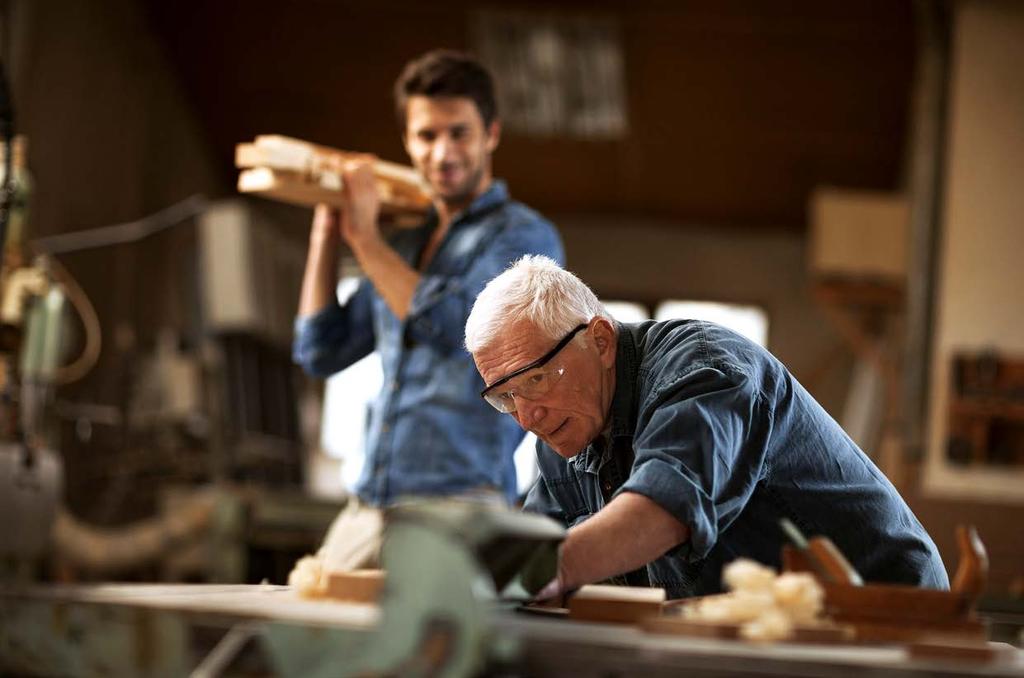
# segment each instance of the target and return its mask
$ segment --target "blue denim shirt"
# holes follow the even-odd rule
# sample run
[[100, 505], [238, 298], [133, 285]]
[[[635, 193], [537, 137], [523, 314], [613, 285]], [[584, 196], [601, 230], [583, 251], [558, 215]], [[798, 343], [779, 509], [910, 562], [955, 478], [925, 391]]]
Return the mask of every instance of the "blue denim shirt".
[[[497, 412], [478, 395], [484, 385], [463, 343], [464, 326], [473, 302], [486, 283], [524, 254], [544, 254], [562, 263], [565, 254], [555, 227], [525, 205], [510, 200], [504, 182], [497, 181], [454, 220], [417, 286], [406, 319], [400, 322], [366, 278], [345, 305], [332, 304], [317, 314], [296, 319], [293, 357], [311, 376], [329, 376], [376, 350], [382, 358], [384, 386], [371, 408], [366, 439], [366, 462], [356, 489], [361, 500], [380, 507], [406, 496], [444, 496], [489, 488], [499, 490], [511, 500], [516, 496], [516, 478], [512, 455], [524, 434], [514, 420]], [[433, 212], [421, 228], [399, 232], [390, 244], [413, 268], [437, 221]], [[334, 412], [326, 416], [357, 416], [349, 412]]]
[[743, 556], [780, 569], [784, 536], [778, 525], [782, 517], [791, 519], [807, 536], [827, 535], [867, 581], [899, 583], [945, 589], [950, 583], [935, 545], [891, 483], [775, 357], [754, 343], [729, 330], [710, 323], [684, 320], [618, 325], [615, 392], [611, 403], [609, 432], [567, 461], [538, 440], [537, 452], [541, 475], [527, 497], [526, 509], [545, 513], [570, 527], [591, 516], [622, 491], [646, 495], [691, 529], [688, 541], [639, 570], [620, 578], [624, 583], [665, 587], [672, 598], [721, 592], [721, 567]]

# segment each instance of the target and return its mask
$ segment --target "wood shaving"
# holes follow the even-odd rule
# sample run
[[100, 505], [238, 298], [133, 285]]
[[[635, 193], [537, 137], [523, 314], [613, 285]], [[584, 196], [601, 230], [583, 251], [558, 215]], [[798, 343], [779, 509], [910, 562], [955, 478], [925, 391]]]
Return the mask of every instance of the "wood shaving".
[[326, 590], [323, 579], [323, 567], [321, 559], [316, 556], [309, 555], [299, 559], [288, 576], [288, 585], [294, 589], [301, 597], [310, 598], [322, 597]]
[[824, 592], [820, 585], [811, 575], [804, 573], [784, 573], [780, 576], [772, 569], [747, 559], [739, 559], [729, 564], [723, 571], [723, 579], [732, 592], [725, 594], [705, 597], [683, 607], [682, 614], [687, 619], [712, 623], [738, 624], [740, 636], [752, 641], [765, 642], [789, 638], [795, 625], [813, 625], [819, 622], [824, 608]]

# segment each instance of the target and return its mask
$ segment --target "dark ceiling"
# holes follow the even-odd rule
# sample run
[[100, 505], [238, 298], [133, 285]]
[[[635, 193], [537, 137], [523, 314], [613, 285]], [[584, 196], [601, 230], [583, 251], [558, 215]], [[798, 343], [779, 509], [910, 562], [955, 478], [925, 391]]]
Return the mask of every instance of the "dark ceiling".
[[[533, 6], [538, 12], [593, 13], [616, 20], [624, 51], [630, 133], [619, 141], [587, 141], [506, 134], [496, 157], [496, 174], [507, 179], [515, 196], [549, 214], [602, 213], [673, 219], [684, 223], [802, 229], [808, 192], [818, 183], [890, 190], [900, 187], [914, 55], [913, 11], [909, 0], [661, 2], [641, 0], [631, 3], [560, 2]], [[468, 2], [351, 2], [320, 0], [175, 0], [143, 0], [152, 25], [201, 120], [227, 177], [231, 178], [233, 145], [261, 133], [280, 133], [404, 161], [389, 98], [392, 81], [407, 58], [437, 46], [473, 49], [477, 4]], [[500, 8], [531, 11], [529, 4], [503, 3]]]

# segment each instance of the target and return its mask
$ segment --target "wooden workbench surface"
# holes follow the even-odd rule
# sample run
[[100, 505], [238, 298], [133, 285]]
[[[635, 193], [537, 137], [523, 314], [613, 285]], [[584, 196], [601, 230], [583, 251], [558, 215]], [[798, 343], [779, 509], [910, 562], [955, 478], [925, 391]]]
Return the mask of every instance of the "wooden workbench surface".
[[[671, 675], [775, 675], [844, 676], [861, 674], [915, 676], [1024, 676], [1024, 652], [1003, 645], [997, 661], [975, 662], [914, 658], [903, 645], [818, 645], [791, 643], [755, 644], [734, 640], [667, 636], [646, 633], [632, 626], [547, 619], [495, 610], [491, 618], [495, 636], [520, 648], [515, 663], [525, 674], [543, 676]], [[282, 622], [311, 627], [327, 626], [371, 632], [380, 617], [376, 606], [327, 600], [304, 600], [285, 586], [251, 585], [103, 584], [0, 589], [0, 604], [8, 605], [17, 601], [43, 603], [55, 610], [69, 605], [99, 606], [113, 610], [145, 610], [193, 620], [189, 624], [207, 624], [218, 619], [230, 626], [240, 620]], [[90, 619], [107, 619], [101, 615]]]
[[46, 600], [135, 606], [189, 613], [233, 616], [261, 620], [302, 622], [343, 626], [347, 628], [365, 628], [374, 626], [380, 617], [378, 607], [371, 605], [325, 600], [306, 599], [299, 596], [287, 586], [266, 585], [168, 584], [83, 584], [38, 586], [19, 589], [0, 589], [0, 596], [21, 596]]

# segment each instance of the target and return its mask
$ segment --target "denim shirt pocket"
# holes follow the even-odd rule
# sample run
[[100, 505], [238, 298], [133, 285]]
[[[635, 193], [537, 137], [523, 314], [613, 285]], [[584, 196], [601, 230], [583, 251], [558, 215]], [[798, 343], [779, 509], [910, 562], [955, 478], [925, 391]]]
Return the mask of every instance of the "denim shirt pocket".
[[588, 507], [578, 480], [570, 476], [563, 476], [547, 480], [548, 488], [562, 510], [568, 527], [572, 527], [589, 517], [592, 513]]

